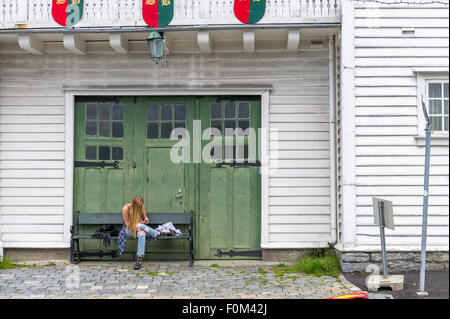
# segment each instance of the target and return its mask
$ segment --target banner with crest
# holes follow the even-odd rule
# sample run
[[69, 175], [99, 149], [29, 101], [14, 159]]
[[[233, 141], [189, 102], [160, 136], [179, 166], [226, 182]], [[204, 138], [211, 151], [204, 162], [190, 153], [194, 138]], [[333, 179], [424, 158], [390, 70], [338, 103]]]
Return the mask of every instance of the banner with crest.
[[174, 12], [174, 3], [173, 5], [174, 0], [143, 0], [142, 10], [142, 14], [143, 18], [147, 25], [153, 28], [161, 28], [165, 27], [170, 24], [173, 18]]
[[237, 19], [243, 23], [248, 24], [254, 24], [263, 18], [266, 8], [266, 0], [234, 0], [234, 12]]
[[83, 14], [84, 0], [52, 0], [52, 15], [55, 22], [62, 26], [73, 26], [81, 20]]

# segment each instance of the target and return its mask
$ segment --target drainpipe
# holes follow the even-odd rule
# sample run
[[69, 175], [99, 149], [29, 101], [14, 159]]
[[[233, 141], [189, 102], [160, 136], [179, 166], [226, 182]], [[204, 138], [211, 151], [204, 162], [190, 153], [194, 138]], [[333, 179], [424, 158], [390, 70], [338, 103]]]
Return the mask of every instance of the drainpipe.
[[336, 106], [335, 81], [335, 40], [334, 36], [329, 36], [329, 121], [330, 143], [330, 201], [331, 223], [331, 237], [334, 241], [330, 244], [334, 246], [338, 241], [337, 220], [337, 186], [336, 182], [337, 178], [336, 173], [337, 169], [336, 168], [336, 115], [335, 110]]
[[0, 209], [0, 262], [4, 261], [3, 260], [3, 250], [2, 237], [1, 229], [2, 225], [1, 220], [1, 207]]

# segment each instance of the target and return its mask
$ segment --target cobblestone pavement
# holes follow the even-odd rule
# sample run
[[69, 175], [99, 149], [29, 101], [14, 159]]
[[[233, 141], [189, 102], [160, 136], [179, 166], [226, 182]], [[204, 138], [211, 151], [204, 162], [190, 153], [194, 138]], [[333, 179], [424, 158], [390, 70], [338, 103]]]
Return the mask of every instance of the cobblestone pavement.
[[333, 277], [315, 277], [304, 274], [288, 274], [281, 276], [275, 270], [276, 264], [258, 263], [249, 263], [225, 265], [218, 265], [213, 261], [198, 263], [192, 268], [185, 263], [163, 263], [145, 262], [143, 268], [138, 271], [132, 269], [133, 263], [108, 262], [82, 263], [77, 266], [60, 264], [17, 266], [12, 269], [0, 270], [0, 299], [23, 298], [90, 298], [102, 298], [200, 299], [219, 298], [234, 299], [238, 298], [285, 299], [320, 299], [361, 290], [341, 276], [337, 279]]

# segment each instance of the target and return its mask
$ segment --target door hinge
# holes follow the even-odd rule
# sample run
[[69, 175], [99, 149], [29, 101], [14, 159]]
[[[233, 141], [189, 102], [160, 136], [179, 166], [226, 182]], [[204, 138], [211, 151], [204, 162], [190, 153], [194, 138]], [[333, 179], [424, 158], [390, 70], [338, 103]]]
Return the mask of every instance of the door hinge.
[[113, 167], [116, 169], [120, 169], [118, 160], [112, 163], [106, 163], [105, 161], [97, 162], [91, 162], [79, 161], [75, 161], [75, 167], [102, 167], [100, 168], [109, 167]]
[[216, 163], [216, 167], [220, 168], [221, 167], [226, 165], [229, 166], [233, 167], [242, 166], [261, 166], [261, 162], [260, 161], [252, 162], [245, 161], [243, 162], [220, 162]]
[[222, 257], [223, 255], [227, 255], [231, 257], [238, 256], [243, 256], [258, 257], [262, 257], [262, 252], [261, 250], [245, 251], [235, 251], [231, 250], [227, 252], [223, 252], [222, 250], [218, 249], [216, 254], [214, 255], [217, 257]]

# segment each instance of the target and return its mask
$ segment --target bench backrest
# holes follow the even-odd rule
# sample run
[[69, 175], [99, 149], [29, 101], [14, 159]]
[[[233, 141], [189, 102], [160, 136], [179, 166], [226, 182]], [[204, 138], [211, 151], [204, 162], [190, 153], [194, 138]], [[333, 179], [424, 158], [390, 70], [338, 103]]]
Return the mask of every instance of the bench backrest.
[[[80, 225], [96, 225], [111, 224], [116, 225], [123, 224], [123, 218], [121, 213], [84, 213], [80, 212], [78, 215]], [[150, 224], [162, 224], [166, 223], [170, 221], [174, 224], [190, 224], [190, 217], [191, 213], [177, 213], [163, 212], [161, 213], [155, 212], [153, 213], [149, 213], [148, 217], [150, 221]]]

